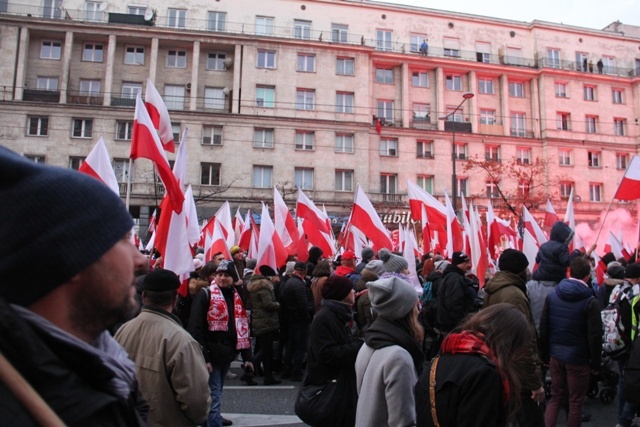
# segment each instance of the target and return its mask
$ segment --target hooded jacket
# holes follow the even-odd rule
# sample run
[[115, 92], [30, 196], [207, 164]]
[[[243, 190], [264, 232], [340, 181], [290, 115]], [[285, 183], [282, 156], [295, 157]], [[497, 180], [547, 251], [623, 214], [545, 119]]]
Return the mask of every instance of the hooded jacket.
[[567, 277], [567, 268], [569, 267], [571, 259], [568, 246], [573, 237], [574, 233], [568, 225], [563, 222], [558, 221], [552, 227], [549, 240], [541, 245], [536, 258], [536, 263], [538, 267], [533, 273], [532, 280], [543, 281], [550, 281], [559, 282]]
[[251, 330], [256, 337], [279, 329], [279, 319], [278, 312], [280, 305], [276, 300], [273, 285], [270, 280], [263, 276], [255, 273], [250, 279], [247, 289], [250, 295], [252, 305], [251, 320]]

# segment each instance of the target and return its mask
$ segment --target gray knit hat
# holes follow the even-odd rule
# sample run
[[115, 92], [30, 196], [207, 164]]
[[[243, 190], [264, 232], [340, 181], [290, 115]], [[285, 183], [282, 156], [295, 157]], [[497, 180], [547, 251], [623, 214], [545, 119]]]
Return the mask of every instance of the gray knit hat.
[[380, 317], [390, 320], [393, 320], [401, 318], [411, 311], [418, 301], [417, 292], [411, 284], [400, 278], [395, 276], [366, 283], [369, 290], [369, 297], [373, 307]]
[[372, 248], [367, 246], [368, 247], [363, 247], [361, 253], [361, 257], [363, 261], [368, 261], [372, 260], [375, 254]]
[[107, 252], [133, 228], [132, 218], [119, 197], [108, 187], [93, 177], [72, 170], [35, 163], [5, 148], [0, 148], [0, 236], [0, 295], [9, 302], [24, 306], [30, 305], [90, 266]]
[[385, 271], [383, 262], [380, 260], [371, 260], [366, 264], [365, 269], [367, 269], [373, 271], [376, 275], [381, 276]]
[[408, 268], [408, 264], [407, 260], [400, 256], [391, 253], [388, 249], [384, 248], [379, 251], [378, 256], [380, 260], [382, 260], [386, 272], [400, 273]]

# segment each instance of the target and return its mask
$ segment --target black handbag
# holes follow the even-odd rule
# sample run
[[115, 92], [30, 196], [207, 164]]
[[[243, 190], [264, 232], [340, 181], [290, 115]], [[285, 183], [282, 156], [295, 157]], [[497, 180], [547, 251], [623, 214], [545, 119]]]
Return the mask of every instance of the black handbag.
[[344, 390], [345, 386], [344, 381], [340, 381], [336, 378], [322, 385], [308, 384], [306, 372], [295, 403], [295, 413], [303, 422], [311, 426], [333, 426], [338, 424], [338, 418], [341, 414], [339, 408], [344, 395]]

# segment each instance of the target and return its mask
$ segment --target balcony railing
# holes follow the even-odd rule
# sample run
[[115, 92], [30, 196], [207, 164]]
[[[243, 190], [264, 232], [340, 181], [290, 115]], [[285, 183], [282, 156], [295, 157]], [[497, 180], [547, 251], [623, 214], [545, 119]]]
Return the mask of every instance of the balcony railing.
[[532, 138], [535, 136], [534, 135], [533, 131], [531, 131], [520, 129], [516, 129], [512, 128], [511, 130], [510, 128], [510, 136], [516, 137], [527, 138]]
[[111, 106], [122, 107], [131, 107], [131, 108], [135, 107], [135, 102], [137, 101], [133, 98], [113, 97], [111, 99]]
[[60, 91], [41, 90], [25, 89], [24, 88], [22, 100], [27, 101], [46, 102], [50, 103], [60, 103]]
[[634, 68], [629, 68], [613, 66], [603, 66], [601, 73], [596, 64], [587, 64], [586, 69], [583, 62], [552, 59], [545, 57], [538, 60], [538, 68], [552, 68], [564, 70], [571, 70], [595, 74], [601, 74], [625, 77], [632, 77], [639, 74]]
[[68, 103], [73, 104], [97, 105], [103, 105], [104, 97], [100, 95], [90, 95], [70, 94], [68, 98]]
[[470, 133], [472, 132], [472, 127], [471, 123], [451, 121], [445, 121], [445, 131], [451, 132]]

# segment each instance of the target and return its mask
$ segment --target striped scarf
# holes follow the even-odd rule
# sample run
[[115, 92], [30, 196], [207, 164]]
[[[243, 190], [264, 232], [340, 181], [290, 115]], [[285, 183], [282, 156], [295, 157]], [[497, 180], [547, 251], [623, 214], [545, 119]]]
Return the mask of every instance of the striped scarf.
[[[229, 313], [226, 301], [218, 285], [212, 282], [210, 289], [210, 302], [207, 314], [208, 331], [219, 331], [226, 332], [229, 328]], [[234, 307], [234, 318], [237, 342], [236, 345], [236, 350], [246, 349], [250, 347], [250, 336], [248, 316], [243, 306], [238, 292], [233, 289]]]

